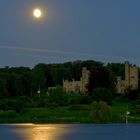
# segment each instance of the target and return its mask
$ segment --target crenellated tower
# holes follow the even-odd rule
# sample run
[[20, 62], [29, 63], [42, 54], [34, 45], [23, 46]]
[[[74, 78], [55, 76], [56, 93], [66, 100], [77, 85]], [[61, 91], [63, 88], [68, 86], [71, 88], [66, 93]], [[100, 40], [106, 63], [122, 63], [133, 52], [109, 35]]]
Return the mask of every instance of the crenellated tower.
[[86, 67], [83, 67], [82, 74], [82, 89], [83, 91], [87, 91], [87, 86], [89, 82], [89, 76], [90, 74], [89, 69], [88, 71]]
[[117, 93], [124, 93], [128, 90], [137, 90], [138, 88], [138, 67], [130, 65], [128, 61], [126, 61], [125, 64], [125, 80], [121, 80], [121, 77], [118, 77], [117, 80], [117, 84], [116, 89], [117, 87]]

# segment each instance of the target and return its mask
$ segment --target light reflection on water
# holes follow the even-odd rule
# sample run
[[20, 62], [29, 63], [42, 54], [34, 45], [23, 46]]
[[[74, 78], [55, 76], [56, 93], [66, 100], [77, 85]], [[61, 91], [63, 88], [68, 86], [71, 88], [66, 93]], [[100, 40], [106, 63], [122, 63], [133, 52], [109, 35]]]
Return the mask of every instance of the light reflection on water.
[[47, 125], [41, 126], [38, 125], [34, 127], [31, 132], [32, 132], [31, 137], [31, 139], [29, 140], [59, 140], [59, 136], [60, 138], [62, 134], [63, 136], [65, 132], [63, 131], [65, 130], [61, 131], [61, 128], [54, 126], [45, 126]]
[[13, 130], [11, 131], [15, 134], [20, 136], [20, 138], [21, 136], [23, 140], [61, 140], [64, 135], [70, 133], [71, 131], [72, 130], [66, 131], [68, 130], [64, 129], [63, 125], [59, 125], [61, 127], [58, 127], [58, 125], [40, 125], [29, 124], [25, 125], [26, 124], [22, 125], [16, 125], [20, 127]]
[[0, 125], [0, 140], [133, 140], [140, 140], [140, 134], [139, 136], [140, 130], [140, 125], [138, 124], [131, 124], [127, 126], [124, 124], [117, 124], [103, 125], [83, 124], [51, 124], [45, 125], [25, 124], [15, 124], [11, 125], [7, 124], [8, 125]]

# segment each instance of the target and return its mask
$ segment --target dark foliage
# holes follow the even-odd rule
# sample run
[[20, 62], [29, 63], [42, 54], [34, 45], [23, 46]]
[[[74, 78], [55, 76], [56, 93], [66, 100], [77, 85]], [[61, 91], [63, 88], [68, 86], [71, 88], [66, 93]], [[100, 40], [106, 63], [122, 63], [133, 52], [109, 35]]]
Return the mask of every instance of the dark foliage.
[[[92, 102], [90, 101], [92, 101], [90, 97], [92, 94], [94, 89], [98, 88], [98, 87], [107, 89], [112, 93], [112, 97], [116, 97], [115, 96], [116, 76], [119, 75], [123, 77], [124, 77], [124, 64], [119, 64], [112, 63], [105, 65], [103, 63], [91, 60], [83, 61], [78, 60], [78, 61], [71, 62], [67, 62], [62, 64], [45, 64], [41, 63], [36, 65], [33, 69], [26, 67], [10, 67], [0, 68], [0, 97], [3, 98], [7, 98], [23, 96], [27, 96], [33, 98], [37, 98], [40, 96], [46, 96], [47, 91], [49, 87], [56, 87], [56, 85], [60, 85], [62, 88], [63, 84], [63, 80], [73, 80], [71, 79], [79, 80], [82, 75], [82, 69], [83, 67], [87, 67], [87, 68], [91, 73], [90, 72], [89, 84], [87, 85], [89, 96], [80, 95], [76, 95], [72, 94], [68, 97], [61, 96], [61, 99], [64, 98], [64, 100], [68, 100], [68, 104], [87, 104]], [[32, 102], [35, 106], [45, 106], [46, 102], [46, 100], [51, 99], [49, 100], [55, 99], [53, 98], [59, 99], [59, 97], [52, 97], [52, 99], [48, 98], [49, 99], [41, 99], [41, 98], [36, 101], [36, 99], [33, 99]], [[130, 100], [134, 100], [138, 98], [137, 92], [133, 91], [132, 91], [127, 94], [127, 95]], [[40, 91], [40, 95], [37, 95], [38, 91]], [[59, 104], [64, 104], [62, 103], [56, 103]]]
[[139, 95], [139, 90], [127, 90], [126, 94], [125, 92], [125, 97], [128, 98], [128, 99], [133, 101], [134, 100], [138, 99]]
[[103, 88], [97, 87], [99, 88], [95, 88], [93, 91], [92, 96], [93, 101], [97, 101], [98, 102], [103, 101], [110, 105], [112, 104], [112, 95], [110, 91], [105, 88]]

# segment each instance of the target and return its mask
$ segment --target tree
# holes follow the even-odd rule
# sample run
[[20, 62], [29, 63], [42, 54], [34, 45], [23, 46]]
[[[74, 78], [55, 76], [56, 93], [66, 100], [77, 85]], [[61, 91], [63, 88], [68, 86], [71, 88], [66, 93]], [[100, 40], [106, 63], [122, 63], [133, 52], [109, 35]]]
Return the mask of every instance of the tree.
[[110, 71], [112, 71], [115, 76], [121, 76], [123, 80], [124, 78], [125, 80], [125, 68], [124, 64], [120, 63], [109, 63], [108, 62], [107, 67]]
[[8, 96], [8, 92], [6, 86], [6, 81], [2, 79], [0, 79], [0, 96], [4, 97]]
[[51, 103], [55, 103], [61, 106], [61, 105], [64, 106], [62, 105], [67, 105], [68, 103], [68, 98], [66, 97], [68, 97], [66, 93], [64, 92], [62, 87], [60, 86], [56, 86], [56, 88], [52, 89], [51, 88], [48, 92], [48, 102]]
[[39, 64], [37, 65], [32, 69], [32, 73], [31, 78], [32, 76], [31, 81], [31, 85], [33, 93], [37, 93], [37, 92], [39, 89], [40, 87], [41, 91], [45, 91], [46, 87], [46, 68], [44, 64]]
[[97, 66], [93, 67], [90, 71], [89, 82], [87, 86], [89, 94], [90, 96], [92, 93], [93, 89], [97, 88], [98, 87], [110, 89], [111, 86], [112, 88], [112, 78], [110, 72], [106, 67], [102, 66]]
[[111, 92], [107, 89], [106, 88], [102, 88], [98, 87], [99, 88], [96, 88], [93, 90], [92, 97], [93, 100], [98, 102], [103, 101], [107, 103], [108, 104], [112, 104], [112, 96]]
[[93, 122], [100, 123], [110, 122], [111, 120], [112, 114], [111, 107], [106, 104], [105, 102], [101, 101], [99, 103], [95, 102], [94, 101], [91, 105], [91, 117], [93, 121]]
[[134, 90], [128, 89], [125, 94], [125, 97], [128, 98], [128, 99], [133, 101], [134, 100], [138, 99], [139, 95], [139, 90]]
[[30, 96], [31, 94], [31, 73], [30, 72], [26, 72], [26, 73], [21, 74], [23, 75], [18, 75], [15, 82], [16, 91], [15, 91], [17, 95], [24, 96]]

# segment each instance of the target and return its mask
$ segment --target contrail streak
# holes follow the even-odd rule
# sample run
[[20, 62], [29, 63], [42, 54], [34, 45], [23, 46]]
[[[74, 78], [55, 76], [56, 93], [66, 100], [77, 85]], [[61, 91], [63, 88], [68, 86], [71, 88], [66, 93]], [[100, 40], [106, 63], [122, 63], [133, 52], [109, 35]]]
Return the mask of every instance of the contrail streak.
[[[114, 59], [121, 59], [125, 60], [129, 58], [127, 57], [123, 56], [107, 55], [97, 54], [90, 53], [76, 52], [67, 51], [59, 50], [53, 50], [45, 48], [30, 48], [22, 47], [12, 46], [0, 45], [0, 49], [13, 49], [21, 51], [30, 52], [46, 53], [50, 53], [64, 55], [80, 56], [92, 57], [96, 57], [101, 58], [101, 57]], [[133, 57], [130, 58], [128, 59], [135, 59], [135, 60], [138, 58], [131, 58]], [[39, 54], [36, 56], [39, 57]]]

